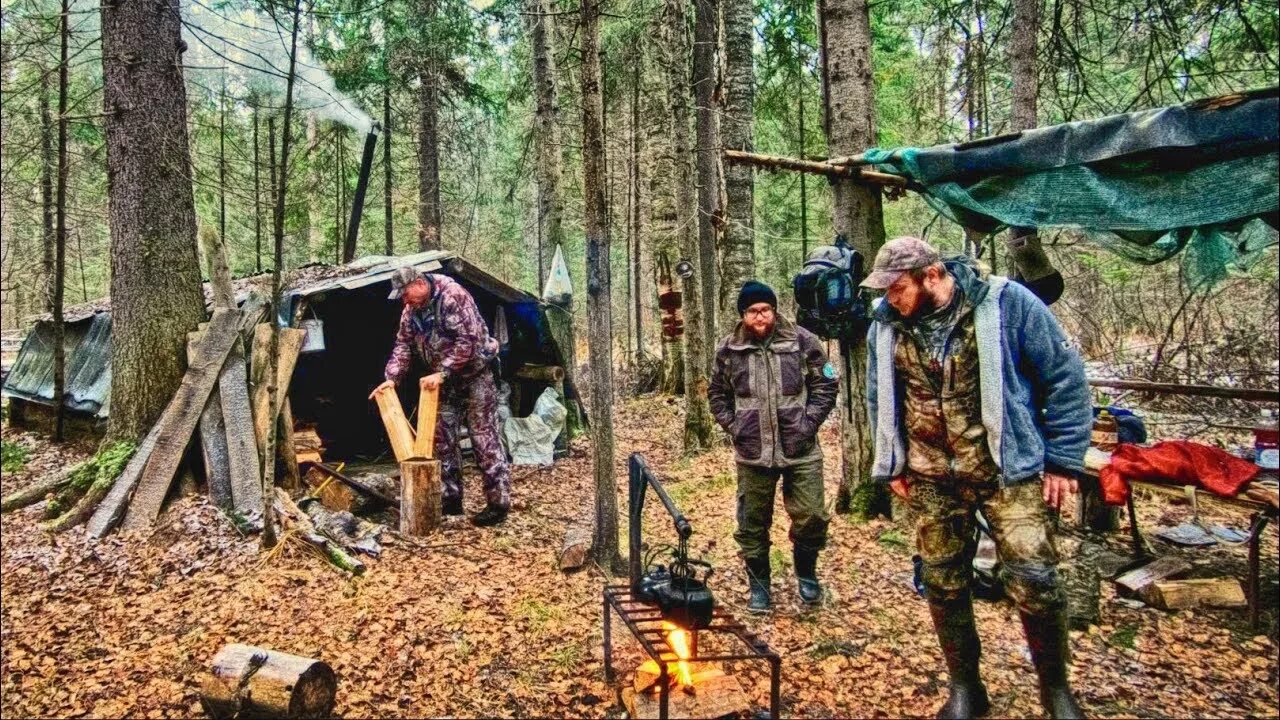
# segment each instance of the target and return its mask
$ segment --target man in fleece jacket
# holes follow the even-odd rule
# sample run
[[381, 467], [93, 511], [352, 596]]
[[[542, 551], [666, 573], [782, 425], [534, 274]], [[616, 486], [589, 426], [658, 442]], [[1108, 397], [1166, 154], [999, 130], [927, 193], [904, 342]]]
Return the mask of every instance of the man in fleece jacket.
[[943, 262], [935, 249], [919, 239], [903, 237], [884, 244], [863, 286], [886, 292], [875, 304], [868, 339], [868, 401], [874, 445], [873, 475], [918, 512], [917, 539], [930, 611], [950, 675], [950, 697], [938, 713], [939, 718], [977, 717], [990, 707], [979, 673], [980, 643], [974, 622], [970, 585], [976, 541], [975, 512], [979, 510], [988, 521], [1001, 558], [1006, 589], [1017, 605], [1039, 679], [1041, 701], [1051, 718], [1083, 717], [1068, 684], [1069, 656], [1064, 594], [1059, 586], [1051, 510], [1077, 489], [1076, 479], [1090, 441], [1091, 407], [1082, 362], [1047, 307], [1022, 286], [995, 275], [984, 281], [964, 259]]

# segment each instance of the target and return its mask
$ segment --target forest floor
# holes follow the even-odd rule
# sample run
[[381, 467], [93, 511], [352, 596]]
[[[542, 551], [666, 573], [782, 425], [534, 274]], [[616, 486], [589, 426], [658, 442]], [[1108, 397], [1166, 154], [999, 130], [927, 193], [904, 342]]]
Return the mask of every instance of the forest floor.
[[[592, 500], [589, 454], [581, 441], [551, 469], [516, 468], [513, 513], [499, 528], [479, 529], [456, 519], [423, 543], [388, 537], [384, 553], [361, 578], [348, 578], [299, 545], [286, 543], [278, 553], [260, 555], [256, 537], [242, 537], [201, 497], [174, 502], [149, 535], [114, 535], [94, 544], [78, 529], [55, 537], [39, 530], [40, 505], [5, 516], [0, 532], [3, 605], [0, 611], [0, 714], [6, 717], [200, 717], [199, 683], [212, 657], [225, 643], [240, 642], [326, 660], [339, 677], [336, 713], [342, 717], [529, 716], [622, 717], [617, 690], [603, 679], [601, 597], [605, 576], [594, 568], [566, 575], [555, 568], [565, 526], [585, 516]], [[859, 524], [836, 515], [819, 571], [829, 593], [821, 608], [802, 612], [796, 602], [781, 502], [774, 527], [775, 613], [763, 619], [745, 615], [745, 577], [734, 553], [734, 471], [727, 446], [690, 460], [680, 459], [680, 403], [669, 397], [620, 402], [616, 420], [620, 498], [625, 498], [625, 454], [640, 450], [663, 479], [695, 528], [691, 549], [716, 564], [711, 583], [719, 601], [742, 618], [783, 657], [782, 710], [789, 717], [931, 716], [945, 696], [945, 675], [924, 602], [911, 590], [910, 531], [885, 520]], [[1276, 533], [1269, 527], [1263, 547], [1265, 620], [1260, 636], [1248, 630], [1242, 610], [1168, 613], [1120, 604], [1104, 579], [1100, 625], [1073, 635], [1075, 688], [1086, 711], [1094, 716], [1276, 716]], [[1034, 678], [1013, 606], [982, 601], [976, 609], [984, 645], [983, 670], [997, 716], [1040, 717]], [[24, 445], [33, 453], [24, 471], [5, 474], [0, 489], [5, 495], [87, 454], [88, 447], [55, 448], [33, 435], [6, 431], [6, 440]], [[1185, 520], [1190, 510], [1150, 499], [1137, 504], [1146, 527]], [[615, 666], [626, 679], [641, 657], [638, 647], [615, 622]], [[768, 677], [744, 667], [734, 669], [758, 711], [768, 707]], [[829, 499], [834, 497], [838, 467], [837, 433], [831, 423], [823, 430]], [[648, 541], [672, 540], [657, 502], [646, 507]], [[1241, 527], [1248, 518], [1207, 503], [1200, 510], [1206, 520]], [[478, 478], [468, 470], [466, 504], [472, 513], [480, 506]], [[1243, 577], [1243, 547], [1218, 552]], [[618, 518], [625, 552], [625, 502]]]

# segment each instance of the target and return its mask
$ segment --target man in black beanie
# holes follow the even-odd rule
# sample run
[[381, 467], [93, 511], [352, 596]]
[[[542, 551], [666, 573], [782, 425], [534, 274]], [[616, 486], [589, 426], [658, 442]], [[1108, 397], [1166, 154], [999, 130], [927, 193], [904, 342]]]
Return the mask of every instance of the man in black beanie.
[[819, 603], [822, 594], [816, 573], [817, 554], [825, 545], [829, 516], [825, 509], [822, 450], [816, 441], [817, 430], [835, 405], [838, 386], [834, 366], [829, 363], [818, 337], [777, 314], [777, 296], [769, 286], [753, 280], [743, 284], [736, 305], [742, 319], [718, 347], [708, 393], [712, 414], [733, 440], [738, 479], [736, 540], [747, 567], [750, 595], [747, 609], [760, 614], [771, 609], [769, 539], [777, 481], [781, 478], [784, 504], [791, 521], [790, 535], [800, 598], [807, 605]]

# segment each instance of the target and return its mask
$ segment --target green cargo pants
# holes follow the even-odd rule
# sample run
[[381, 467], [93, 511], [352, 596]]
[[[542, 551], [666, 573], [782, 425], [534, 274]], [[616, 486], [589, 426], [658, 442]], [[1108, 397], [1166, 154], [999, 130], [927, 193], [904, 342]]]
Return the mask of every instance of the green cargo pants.
[[789, 536], [793, 544], [801, 549], [820, 550], [825, 546], [829, 516], [825, 508], [823, 477], [823, 462], [820, 456], [811, 461], [791, 467], [771, 468], [737, 464], [737, 530], [734, 535], [743, 558], [767, 557], [770, 546], [770, 531], [773, 516], [775, 489], [778, 480], [782, 479], [782, 491], [785, 509], [791, 521]]
[[923, 580], [927, 594], [940, 599], [954, 599], [969, 591], [976, 544], [976, 510], [981, 510], [989, 525], [1001, 562], [1001, 578], [1009, 595], [1021, 611], [1033, 614], [1055, 612], [1065, 607], [1065, 599], [1057, 575], [1058, 556], [1053, 541], [1053, 523], [1042, 495], [1041, 482], [1029, 481], [1001, 488], [996, 477], [981, 483], [964, 482], [944, 483], [912, 477], [907, 502], [917, 514], [917, 549], [923, 561]]

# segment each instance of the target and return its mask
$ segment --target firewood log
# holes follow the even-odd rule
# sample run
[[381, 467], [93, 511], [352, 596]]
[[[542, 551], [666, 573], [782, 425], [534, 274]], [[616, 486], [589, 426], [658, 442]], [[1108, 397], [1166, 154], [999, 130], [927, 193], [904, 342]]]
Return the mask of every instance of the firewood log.
[[321, 661], [241, 644], [230, 644], [223, 647], [212, 660], [210, 671], [202, 685], [201, 702], [207, 715], [216, 720], [235, 718], [319, 718], [329, 716], [333, 709], [336, 691], [336, 677], [329, 665]]

